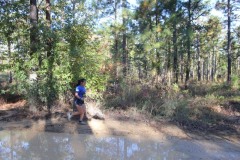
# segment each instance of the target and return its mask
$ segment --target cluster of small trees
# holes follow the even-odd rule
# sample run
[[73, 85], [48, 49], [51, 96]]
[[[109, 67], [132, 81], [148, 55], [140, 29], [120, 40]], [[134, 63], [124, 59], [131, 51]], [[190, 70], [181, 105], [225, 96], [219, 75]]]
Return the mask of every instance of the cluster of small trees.
[[[94, 93], [102, 90], [107, 78], [107, 74], [101, 72], [101, 67], [107, 61], [106, 53], [106, 49], [100, 53], [99, 49], [105, 42], [98, 38], [94, 37], [93, 31], [94, 27], [93, 19], [94, 17], [94, 11], [88, 6], [86, 6], [84, 1], [77, 0], [73, 1], [57, 0], [52, 1], [48, 0], [44, 0], [40, 1], [34, 0], [27, 1], [23, 0], [1, 0], [0, 19], [0, 33], [2, 46], [8, 46], [6, 51], [1, 52], [2, 65], [0, 65], [1, 71], [9, 71], [13, 72], [13, 78], [12, 91], [16, 93], [26, 95], [34, 103], [38, 102], [46, 105], [49, 109], [55, 99], [63, 99], [68, 90], [72, 89], [73, 85], [79, 78], [84, 77], [88, 80], [88, 84]], [[29, 81], [29, 75], [34, 74], [38, 75], [33, 83]]]
[[[159, 82], [164, 82], [169, 84], [181, 82], [187, 84], [192, 78], [201, 81], [214, 81], [226, 79], [230, 83], [232, 77], [238, 79], [240, 72], [239, 44], [240, 40], [240, 28], [237, 23], [239, 2], [235, 0], [222, 1], [212, 5], [206, 1], [200, 0], [140, 0], [134, 5], [125, 0], [52, 0], [32, 0], [28, 1], [22, 0], [0, 0], [0, 43], [8, 49], [1, 52], [1, 70], [13, 71], [17, 91], [27, 94], [34, 90], [36, 97], [50, 106], [54, 99], [61, 97], [70, 87], [70, 83], [75, 81], [80, 77], [86, 77], [92, 88], [97, 91], [104, 90], [107, 79], [111, 74], [114, 79], [129, 77], [139, 80], [144, 79], [153, 79]], [[213, 6], [223, 13], [223, 19], [209, 14]], [[27, 82], [29, 76], [33, 71], [37, 74], [36, 83], [32, 84]]]

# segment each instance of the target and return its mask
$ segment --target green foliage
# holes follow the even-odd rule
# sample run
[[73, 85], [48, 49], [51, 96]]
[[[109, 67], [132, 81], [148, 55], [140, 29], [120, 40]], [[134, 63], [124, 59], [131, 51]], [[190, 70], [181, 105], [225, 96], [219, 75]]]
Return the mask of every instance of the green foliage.
[[[32, 103], [47, 104], [64, 98], [66, 92], [73, 89], [73, 85], [81, 78], [87, 78], [87, 87], [90, 91], [88, 96], [101, 99], [106, 96], [101, 92], [110, 92], [105, 88], [112, 84], [107, 83], [110, 78], [118, 87], [120, 93], [109, 99], [110, 107], [119, 107], [138, 106], [140, 110], [145, 110], [155, 115], [169, 116], [173, 115], [178, 106], [179, 95], [186, 96], [202, 96], [208, 99], [222, 99], [239, 93], [231, 90], [230, 85], [217, 85], [210, 87], [203, 83], [216, 80], [219, 75], [221, 80], [225, 78], [227, 69], [226, 46], [224, 38], [219, 33], [224, 29], [219, 18], [210, 16], [204, 23], [199, 21], [200, 16], [208, 14], [209, 6], [203, 1], [192, 1], [190, 7], [186, 1], [165, 1], [161, 0], [151, 1], [138, 1], [139, 5], [133, 9], [128, 5], [123, 7], [120, 1], [92, 1], [93, 5], [87, 1], [74, 1], [66, 0], [52, 1], [51, 11], [51, 26], [45, 18], [45, 1], [38, 3], [39, 15], [35, 33], [37, 41], [36, 45], [37, 51], [30, 55], [31, 42], [30, 35], [31, 25], [28, 19], [29, 11], [29, 4], [24, 1], [4, 1], [0, 10], [0, 43], [6, 46], [10, 44], [10, 51], [4, 50], [1, 54], [0, 70], [12, 70], [14, 77], [11, 92], [17, 92], [26, 96]], [[194, 84], [189, 83], [188, 90], [181, 91], [181, 83], [175, 83], [176, 73], [181, 74], [183, 82], [186, 75], [186, 69], [191, 69], [191, 74]], [[239, 35], [238, 31], [233, 37], [233, 44], [232, 48], [234, 65], [237, 60]], [[233, 88], [239, 88], [239, 71], [234, 67], [232, 81]], [[203, 80], [199, 83], [195, 81], [198, 68], [197, 62], [201, 62], [200, 67]], [[29, 74], [37, 73], [37, 80], [32, 83], [29, 79]], [[127, 68], [127, 76], [122, 73], [122, 68]], [[127, 54], [126, 62], [123, 62], [123, 53]], [[126, 47], [122, 46], [126, 36]], [[195, 53], [199, 48], [199, 58]], [[213, 70], [213, 80], [210, 77]], [[142, 90], [146, 84], [147, 89]], [[154, 85], [158, 85], [155, 90]], [[101, 12], [103, 14], [95, 14]]]
[[173, 91], [177, 93], [181, 90], [180, 89], [178, 85], [179, 84], [174, 83], [172, 89], [173, 87]]
[[240, 89], [240, 80], [238, 75], [233, 75], [232, 78], [232, 80], [231, 84], [234, 89]]
[[[105, 84], [108, 78], [108, 72], [101, 72], [102, 67], [108, 64], [107, 52], [100, 52], [97, 50], [103, 46], [102, 40], [94, 39], [95, 33], [93, 27], [89, 25], [91, 20], [91, 15], [84, 15], [88, 18], [77, 21], [72, 21], [74, 16], [69, 5], [63, 1], [59, 1], [51, 10], [54, 14], [55, 18], [52, 19], [52, 28], [49, 28], [47, 21], [43, 19], [45, 12], [41, 12], [41, 8], [39, 11], [39, 19], [36, 27], [38, 43], [36, 47], [37, 51], [30, 55], [30, 45], [29, 32], [30, 24], [24, 21], [24, 19], [28, 13], [17, 3], [13, 5], [9, 1], [1, 12], [10, 9], [13, 14], [9, 15], [5, 11], [6, 15], [0, 25], [0, 33], [11, 37], [11, 43], [15, 48], [11, 50], [11, 64], [15, 64], [13, 65], [7, 64], [1, 65], [1, 70], [12, 70], [14, 78], [14, 82], [11, 86], [11, 92], [18, 94], [25, 95], [28, 101], [31, 106], [49, 106], [56, 100], [63, 99], [67, 91], [73, 90], [72, 85], [77, 83], [77, 80], [83, 77], [87, 79], [87, 87], [92, 90], [90, 96], [99, 98], [99, 93], [105, 89]], [[86, 12], [86, 9], [83, 3], [76, 3], [76, 6], [79, 10], [74, 14], [78, 14], [82, 11]], [[13, 19], [12, 26], [18, 26], [11, 30], [11, 34], [5, 34], [6, 29], [10, 29], [8, 24], [10, 19]], [[30, 80], [29, 78], [30, 74], [37, 74], [37, 80]], [[16, 11], [21, 8], [22, 12], [20, 13]], [[65, 17], [62, 17], [63, 13], [67, 13]], [[3, 40], [6, 42], [8, 36]], [[49, 48], [49, 43], [52, 46]], [[10, 57], [5, 58], [10, 60]]]
[[208, 105], [211, 105], [209, 106], [217, 104], [219, 101], [224, 99], [224, 96], [222, 96], [211, 94], [207, 94], [205, 97], [204, 101], [208, 102], [207, 106]]

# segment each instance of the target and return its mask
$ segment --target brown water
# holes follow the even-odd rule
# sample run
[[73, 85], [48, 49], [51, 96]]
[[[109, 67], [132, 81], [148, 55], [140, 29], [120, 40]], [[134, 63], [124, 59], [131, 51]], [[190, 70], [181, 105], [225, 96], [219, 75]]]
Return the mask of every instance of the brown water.
[[154, 159], [159, 160], [180, 160], [187, 159], [194, 160], [198, 159], [221, 160], [240, 160], [240, 144], [234, 144], [228, 141], [218, 140], [220, 141], [194, 140], [187, 140], [170, 137], [156, 141], [150, 140], [152, 138], [131, 139], [124, 137], [111, 136], [107, 137], [97, 137], [90, 135], [79, 134], [77, 135], [61, 133], [39, 132], [39, 133], [26, 130], [27, 131], [0, 131], [0, 159], [3, 160], [75, 160], [83, 160], [87, 159], [94, 160], [124, 160], [128, 159], [135, 160], [150, 160]]

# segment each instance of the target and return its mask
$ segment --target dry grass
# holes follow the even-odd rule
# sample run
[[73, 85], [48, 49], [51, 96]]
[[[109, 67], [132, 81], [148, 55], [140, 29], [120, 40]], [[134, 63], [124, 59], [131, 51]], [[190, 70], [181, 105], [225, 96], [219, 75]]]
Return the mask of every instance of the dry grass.
[[182, 89], [176, 85], [168, 86], [164, 87], [159, 84], [158, 87], [154, 87], [146, 85], [137, 84], [129, 86], [127, 85], [120, 85], [119, 92], [115, 93], [105, 94], [105, 108], [120, 109], [137, 108], [138, 110], [151, 115], [153, 117], [157, 117], [161, 119], [167, 119], [181, 126], [190, 130], [218, 132], [226, 131], [232, 134], [238, 134], [239, 130], [240, 116], [240, 91], [232, 88], [232, 87], [225, 84], [202, 84], [194, 82], [189, 84], [189, 88], [187, 91]]

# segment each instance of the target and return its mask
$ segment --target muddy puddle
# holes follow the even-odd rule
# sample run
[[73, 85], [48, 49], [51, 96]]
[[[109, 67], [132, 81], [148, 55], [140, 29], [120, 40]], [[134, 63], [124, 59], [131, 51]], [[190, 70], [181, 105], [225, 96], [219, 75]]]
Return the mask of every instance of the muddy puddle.
[[234, 144], [228, 141], [218, 140], [220, 141], [194, 140], [189, 140], [170, 137], [165, 139], [153, 140], [149, 137], [144, 139], [132, 139], [125, 137], [117, 136], [101, 137], [97, 137], [93, 135], [60, 133], [42, 132], [35, 132], [26, 130], [24, 131], [16, 131], [0, 131], [0, 159], [3, 160], [63, 160], [87, 159], [92, 160], [124, 160], [129, 159], [146, 160], [150, 159], [165, 160], [198, 159], [220, 160], [224, 159], [229, 160], [236, 160], [240, 158], [240, 144]]

